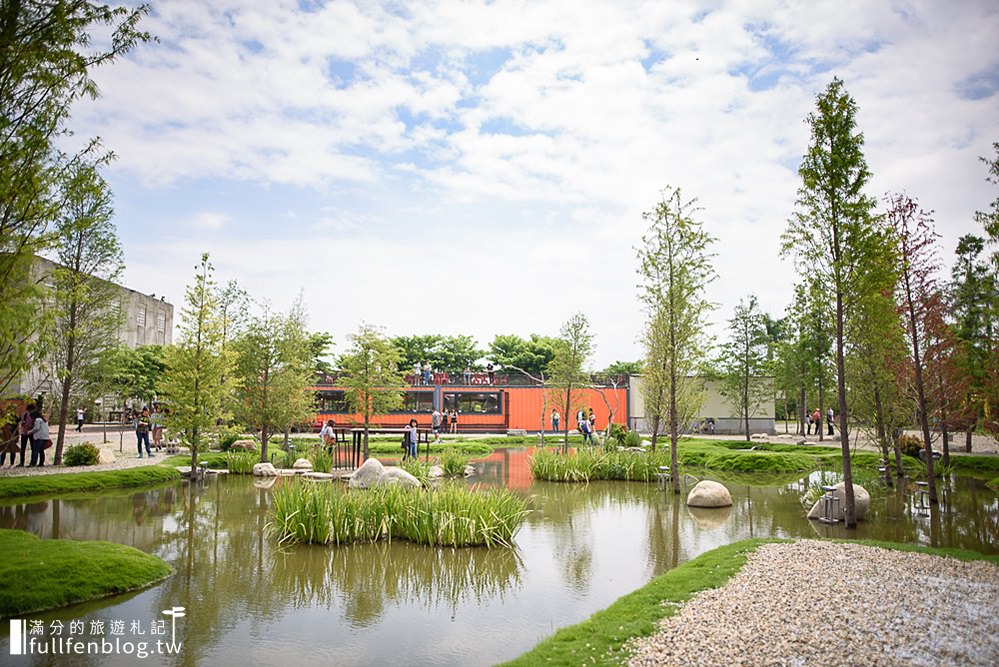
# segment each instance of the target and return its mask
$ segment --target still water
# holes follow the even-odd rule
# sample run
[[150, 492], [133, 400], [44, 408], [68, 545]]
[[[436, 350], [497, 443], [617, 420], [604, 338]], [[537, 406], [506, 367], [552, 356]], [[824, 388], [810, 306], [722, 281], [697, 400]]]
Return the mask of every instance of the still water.
[[[843, 528], [807, 522], [799, 499], [813, 477], [741, 477], [725, 480], [733, 496], [733, 508], [698, 511], [646, 484], [601, 482], [585, 485], [533, 482], [526, 467], [526, 450], [499, 450], [479, 465], [481, 483], [506, 485], [528, 497], [533, 511], [516, 537], [517, 549], [436, 549], [399, 542], [352, 546], [280, 548], [265, 530], [272, 488], [259, 488], [249, 477], [221, 475], [201, 484], [177, 483], [137, 492], [100, 494], [0, 506], [0, 527], [17, 527], [44, 538], [101, 539], [131, 545], [164, 558], [176, 571], [162, 583], [140, 592], [28, 616], [26, 620], [59, 621], [68, 628], [75, 621], [89, 632], [103, 620], [105, 638], [113, 624], [124, 631], [118, 639], [153, 648], [157, 639], [170, 639], [171, 621], [162, 611], [183, 607], [185, 615], [173, 621], [180, 652], [169, 655], [60, 655], [11, 657], [8, 623], [3, 624], [0, 652], [6, 664], [63, 665], [384, 665], [488, 665], [518, 656], [558, 628], [581, 621], [656, 576], [712, 548], [750, 537], [846, 536]], [[947, 479], [942, 508], [921, 517], [909, 492], [888, 492], [874, 498], [870, 517], [852, 536], [999, 552], [999, 501], [982, 481], [969, 478]], [[149, 634], [157, 621], [165, 621], [166, 636]]]

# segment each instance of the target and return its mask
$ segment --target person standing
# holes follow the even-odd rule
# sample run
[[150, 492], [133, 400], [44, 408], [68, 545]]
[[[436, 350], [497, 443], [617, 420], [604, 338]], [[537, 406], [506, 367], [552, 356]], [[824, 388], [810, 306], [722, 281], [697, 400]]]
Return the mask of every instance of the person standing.
[[431, 369], [431, 364], [427, 360], [423, 365], [423, 384], [429, 386], [431, 383], [432, 372]]
[[0, 467], [6, 462], [7, 455], [9, 452], [11, 461], [10, 465], [13, 466], [15, 462], [15, 457], [18, 451], [18, 446], [20, 419], [15, 412], [10, 412], [7, 416], [7, 418], [0, 429]]
[[33, 426], [30, 432], [31, 440], [31, 457], [29, 467], [44, 467], [44, 450], [51, 445], [49, 426], [41, 412], [36, 409], [31, 415], [33, 420]]
[[589, 420], [584, 418], [580, 423], [580, 430], [583, 436], [582, 443], [585, 446], [588, 442], [593, 445], [592, 434]]
[[152, 412], [150, 415], [150, 425], [151, 429], [153, 446], [159, 451], [163, 448], [161, 444], [163, 433], [163, 418], [158, 404], [154, 404]]
[[815, 434], [820, 436], [821, 432], [821, 420], [822, 416], [817, 406], [812, 413], [812, 421], [814, 425], [815, 429]]
[[442, 413], [435, 407], [432, 413], [432, 431], [434, 435], [436, 444], [441, 440], [440, 436], [442, 420]]
[[19, 467], [25, 467], [25, 454], [29, 447], [31, 442], [31, 436], [30, 434], [34, 424], [32, 413], [35, 406], [29, 405], [26, 406], [21, 418], [19, 429], [20, 435], [20, 450]]
[[77, 426], [76, 431], [81, 433], [83, 427], [85, 415], [85, 411], [83, 407], [78, 407], [76, 410], [76, 414]]
[[417, 459], [418, 431], [418, 424], [416, 418], [410, 420], [409, 424], [404, 429], [403, 447], [404, 451], [403, 460], [410, 458]]
[[589, 423], [591, 434], [592, 439], [592, 434], [595, 430], [596, 417], [594, 411], [590, 407], [587, 419]]
[[487, 370], [488, 382], [489, 385], [493, 385], [495, 377], [494, 367], [492, 363], [488, 363], [486, 369]]
[[826, 415], [827, 435], [834, 436], [833, 426], [834, 416], [834, 412], [832, 407], [830, 406], [827, 411]]
[[551, 415], [552, 432], [559, 432], [560, 416], [557, 410], [553, 409]]
[[450, 416], [450, 433], [455, 434], [457, 433], [458, 413], [455, 407], [451, 409]]
[[150, 418], [148, 408], [144, 408], [136, 418], [135, 423], [135, 429], [137, 440], [138, 458], [142, 458], [142, 453], [143, 443], [145, 443], [146, 452], [148, 457], [152, 457], [153, 453], [150, 446], [149, 432], [150, 428]]
[[465, 369], [463, 372], [463, 380], [465, 385], [469, 385], [471, 381], [472, 370], [470, 365], [466, 365]]

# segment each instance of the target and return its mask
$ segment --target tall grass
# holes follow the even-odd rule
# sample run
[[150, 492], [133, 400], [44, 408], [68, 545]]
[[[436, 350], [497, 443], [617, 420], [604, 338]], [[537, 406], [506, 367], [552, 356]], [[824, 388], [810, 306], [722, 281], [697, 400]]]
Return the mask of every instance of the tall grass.
[[313, 465], [313, 472], [329, 473], [332, 468], [332, 456], [327, 450], [325, 446], [317, 446], [310, 454], [310, 460]]
[[296, 481], [280, 488], [273, 496], [270, 529], [282, 543], [341, 544], [399, 538], [422, 544], [454, 547], [475, 546], [512, 546], [512, 539], [528, 512], [525, 500], [505, 489], [478, 490], [459, 485], [445, 485], [434, 491], [397, 486], [382, 487], [362, 491], [346, 490], [334, 485], [308, 485]]
[[459, 476], [464, 475], [465, 470], [471, 459], [471, 457], [464, 454], [460, 451], [453, 449], [446, 449], [438, 457], [438, 462], [442, 469], [445, 476]]
[[430, 464], [415, 458], [409, 458], [399, 462], [399, 467], [412, 475], [419, 481], [422, 486], [427, 486], [430, 481]]
[[549, 481], [580, 482], [600, 480], [649, 481], [656, 479], [659, 472], [659, 467], [670, 464], [669, 450], [661, 450], [655, 453], [609, 452], [598, 449], [589, 449], [577, 450], [574, 454], [564, 455], [553, 449], [536, 450], [529, 463], [535, 478]]
[[231, 450], [226, 452], [226, 465], [230, 473], [241, 474], [251, 474], [253, 470], [253, 466], [259, 461], [259, 455], [253, 452], [249, 452], [233, 451]]

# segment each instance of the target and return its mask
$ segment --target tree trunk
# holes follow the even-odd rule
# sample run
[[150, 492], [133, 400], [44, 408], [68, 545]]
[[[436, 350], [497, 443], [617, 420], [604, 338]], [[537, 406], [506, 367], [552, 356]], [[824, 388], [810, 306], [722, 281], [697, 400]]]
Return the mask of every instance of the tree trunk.
[[836, 298], [836, 352], [837, 386], [839, 410], [840, 442], [841, 446], [844, 478], [844, 523], [847, 528], [856, 528], [857, 524], [855, 505], [855, 495], [853, 489], [847, 418], [845, 367], [844, 348], [844, 328], [843, 297], [842, 292], [837, 289]]
[[948, 428], [945, 421], [942, 421], [942, 428], [943, 450], [942, 462], [945, 467], [950, 466], [949, 435]]
[[819, 403], [818, 408], [820, 419], [817, 423], [819, 438], [820, 442], [824, 441], [824, 432], [822, 420], [826, 417], [824, 410], [824, 383], [821, 368], [818, 379], [818, 397]]
[[908, 272], [903, 272], [903, 276], [909, 323], [909, 331], [911, 337], [917, 406], [917, 411], [924, 441], [925, 462], [927, 470], [927, 477], [930, 505], [938, 504], [931, 440], [921, 356], [919, 346], [919, 335], [915, 310]]
[[976, 423], [974, 420], [968, 427], [966, 431], [965, 438], [965, 450], [968, 454], [972, 452], [972, 438]]
[[877, 381], [874, 381], [875, 416], [877, 436], [880, 450], [881, 448], [885, 470], [885, 479], [888, 486], [892, 488], [893, 484], [892, 477], [888, 469], [890, 460], [889, 449], [890, 444], [886, 428], [880, 391]]
[[807, 419], [806, 414], [807, 408], [805, 403], [806, 397], [805, 385], [801, 385], [800, 390], [799, 426], [799, 433], [803, 438], [806, 433], [806, 425]]

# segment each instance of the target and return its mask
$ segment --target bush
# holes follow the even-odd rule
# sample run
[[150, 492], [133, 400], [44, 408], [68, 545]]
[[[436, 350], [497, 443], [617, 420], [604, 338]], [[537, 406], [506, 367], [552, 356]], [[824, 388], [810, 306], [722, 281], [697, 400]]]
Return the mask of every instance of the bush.
[[98, 447], [92, 443], [86, 442], [68, 447], [63, 456], [63, 463], [67, 466], [90, 466], [98, 463], [100, 454]]
[[919, 437], [910, 435], [902, 435], [898, 440], [899, 446], [903, 454], [911, 457], [918, 458], [923, 449], [923, 442]]
[[629, 447], [639, 447], [641, 444], [641, 438], [640, 434], [634, 431], [630, 431], [625, 434], [624, 442], [624, 446]]
[[221, 451], [225, 452], [229, 450], [233, 443], [240, 439], [241, 435], [238, 429], [230, 428], [225, 428], [219, 435], [218, 445]]

